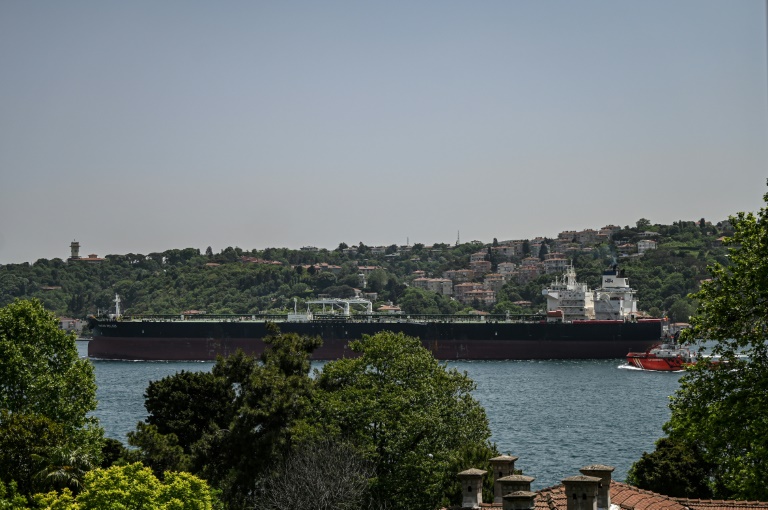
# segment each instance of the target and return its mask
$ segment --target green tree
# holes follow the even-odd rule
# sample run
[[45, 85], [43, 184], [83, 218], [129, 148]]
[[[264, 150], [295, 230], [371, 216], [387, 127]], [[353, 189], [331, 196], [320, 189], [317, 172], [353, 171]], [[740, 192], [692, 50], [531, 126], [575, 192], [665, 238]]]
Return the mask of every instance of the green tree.
[[546, 257], [549, 252], [549, 248], [548, 243], [544, 242], [540, 244], [539, 255], [539, 259], [543, 261], [547, 258]]
[[88, 360], [79, 359], [74, 336], [59, 329], [59, 320], [36, 300], [28, 301], [18, 300], [0, 309], [0, 382], [0, 408], [12, 412], [31, 413], [43, 415], [65, 426], [77, 429], [93, 422], [88, 419], [87, 414], [96, 408], [94, 369]]
[[317, 376], [318, 391], [315, 407], [318, 416], [312, 420], [319, 425], [324, 435], [346, 438], [359, 448], [364, 458], [373, 463], [375, 475], [371, 482], [374, 498], [392, 508], [433, 508], [446, 502], [454, 482], [457, 466], [471, 467], [469, 451], [481, 449], [487, 459], [495, 454], [495, 449], [489, 442], [490, 432], [484, 409], [470, 395], [476, 386], [467, 376], [438, 363], [417, 339], [398, 334], [383, 332], [352, 343], [351, 348], [360, 356], [329, 362]]
[[682, 298], [676, 300], [669, 308], [668, 314], [670, 319], [674, 322], [688, 322], [691, 316], [695, 313], [695, 309], [688, 299]]
[[84, 476], [94, 467], [94, 460], [87, 451], [80, 450], [79, 448], [68, 445], [55, 448], [44, 456], [33, 456], [43, 468], [34, 475], [43, 490], [51, 489], [56, 490], [67, 488], [76, 493], [82, 489]]
[[110, 438], [105, 438], [101, 453], [102, 453], [101, 463], [99, 467], [104, 468], [110, 467], [117, 462], [126, 454], [127, 450], [121, 441]]
[[262, 491], [262, 485], [269, 473], [292, 449], [296, 437], [302, 434], [313, 391], [309, 355], [320, 343], [320, 338], [278, 333], [275, 329], [265, 340], [268, 347], [259, 359], [238, 351], [234, 356], [218, 359], [210, 374], [182, 372], [151, 384], [146, 393], [146, 407], [150, 414], [146, 423], [139, 423], [136, 431], [130, 434], [130, 443], [138, 447], [137, 459], [149, 463], [157, 474], [169, 468], [186, 469], [203, 477], [223, 491], [222, 497], [232, 509], [252, 507]]
[[23, 510], [28, 508], [27, 498], [18, 493], [17, 487], [15, 482], [11, 482], [7, 485], [0, 481], [0, 510]]
[[712, 471], [713, 466], [703, 458], [696, 445], [674, 441], [668, 438], [663, 438], [657, 441], [655, 451], [651, 453], [644, 452], [640, 460], [633, 464], [627, 476], [627, 483], [647, 490], [674, 497], [701, 498], [712, 498], [712, 492], [708, 484], [709, 476]]
[[24, 495], [30, 495], [42, 488], [36, 475], [43, 467], [37, 459], [67, 444], [67, 435], [61, 425], [42, 415], [27, 414], [18, 412], [10, 413], [4, 410], [0, 416], [0, 480], [6, 483], [15, 483], [20, 493]]
[[[202, 472], [208, 479], [219, 483], [232, 507], [243, 505], [252, 505], [259, 490], [258, 483], [273, 465], [290, 452], [295, 436], [300, 433], [303, 421], [310, 407], [313, 384], [309, 377], [310, 367], [309, 354], [322, 343], [319, 337], [309, 337], [292, 334], [274, 333], [265, 340], [269, 347], [261, 356], [261, 364], [251, 364], [246, 360], [228, 360], [220, 369], [223, 375], [239, 385], [235, 416], [225, 434], [212, 433], [208, 435], [208, 445], [214, 447], [204, 450], [201, 460], [205, 468]], [[208, 462], [208, 458], [215, 462], [212, 467]]]
[[128, 443], [137, 448], [123, 453], [122, 457], [126, 460], [134, 462], [140, 462], [153, 470], [156, 476], [162, 476], [162, 473], [168, 470], [178, 471], [189, 470], [191, 463], [190, 456], [179, 443], [178, 437], [173, 433], [160, 434], [156, 425], [139, 422], [135, 431], [128, 432]]
[[61, 493], [52, 492], [36, 496], [36, 503], [41, 507], [59, 510], [127, 510], [131, 509], [162, 510], [211, 510], [221, 508], [215, 492], [211, 490], [205, 481], [188, 473], [169, 472], [165, 473], [164, 480], [160, 481], [151, 470], [140, 463], [135, 463], [90, 471], [85, 478], [85, 489], [74, 498], [70, 490], [65, 490]]
[[[711, 280], [703, 282], [699, 291], [692, 296], [700, 302], [697, 313], [691, 320], [690, 337], [716, 341], [712, 354], [721, 356], [725, 366], [713, 367], [705, 358], [681, 378], [681, 386], [672, 399], [670, 419], [664, 428], [670, 439], [692, 448], [698, 448], [704, 461], [711, 465], [710, 487], [715, 497], [768, 500], [768, 403], [768, 244], [768, 209], [762, 207], [758, 214], [741, 213], [730, 219], [734, 231], [733, 236], [725, 241], [729, 248], [730, 265], [715, 264], [711, 268]], [[667, 475], [674, 478], [677, 473], [671, 472]], [[763, 198], [768, 203], [768, 193]]]
[[637, 219], [636, 226], [637, 230], [640, 231], [645, 231], [651, 226], [651, 222], [647, 219], [646, 218], [642, 218], [638, 220]]
[[[60, 481], [63, 475], [71, 475], [69, 480], [76, 488], [83, 471], [100, 460], [103, 437], [103, 432], [95, 419], [87, 416], [96, 406], [94, 369], [88, 360], [79, 359], [74, 337], [59, 329], [58, 320], [53, 314], [45, 310], [40, 302], [16, 300], [0, 310], [0, 423], [0, 465], [3, 469], [0, 478], [7, 483], [15, 479], [22, 494], [29, 495], [36, 488]], [[67, 456], [75, 463], [65, 465], [61, 462]]]
[[187, 454], [191, 453], [191, 447], [209, 428], [226, 426], [231, 422], [235, 410], [232, 406], [235, 396], [235, 391], [225, 378], [216, 376], [211, 372], [199, 372], [181, 371], [169, 377], [150, 382], [145, 393], [145, 407], [148, 413], [147, 424], [156, 426], [159, 434], [175, 434], [179, 444]]
[[369, 274], [367, 278], [367, 288], [374, 292], [382, 292], [389, 281], [389, 277], [385, 271], [380, 269], [376, 269]]

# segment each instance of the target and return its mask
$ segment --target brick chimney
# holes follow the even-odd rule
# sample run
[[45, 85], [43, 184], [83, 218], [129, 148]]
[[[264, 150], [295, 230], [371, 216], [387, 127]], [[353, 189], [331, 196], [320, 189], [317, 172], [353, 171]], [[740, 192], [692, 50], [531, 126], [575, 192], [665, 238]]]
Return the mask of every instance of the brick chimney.
[[494, 478], [494, 503], [498, 504], [502, 503], [502, 492], [501, 485], [498, 481], [502, 478], [514, 474], [514, 466], [515, 462], [519, 458], [515, 456], [504, 455], [493, 458], [489, 460]]
[[495, 484], [499, 487], [501, 494], [505, 495], [512, 492], [523, 491], [530, 491], [532, 482], [536, 479], [525, 475], [510, 475], [497, 480]]
[[482, 496], [483, 476], [488, 472], [483, 470], [473, 468], [459, 473], [457, 475], [460, 481], [462, 488], [462, 508], [479, 508], [482, 503]]
[[565, 494], [567, 498], [567, 510], [597, 510], [598, 486], [602, 478], [583, 475], [578, 475], [561, 480], [565, 487]]
[[502, 510], [534, 510], [536, 493], [529, 491], [516, 491], [503, 495]]
[[612, 476], [611, 473], [616, 469], [612, 466], [601, 465], [592, 465], [581, 468], [580, 471], [583, 475], [600, 478], [601, 480], [598, 485], [598, 495], [597, 508], [603, 510], [609, 510], [611, 505], [610, 494], [610, 488]]

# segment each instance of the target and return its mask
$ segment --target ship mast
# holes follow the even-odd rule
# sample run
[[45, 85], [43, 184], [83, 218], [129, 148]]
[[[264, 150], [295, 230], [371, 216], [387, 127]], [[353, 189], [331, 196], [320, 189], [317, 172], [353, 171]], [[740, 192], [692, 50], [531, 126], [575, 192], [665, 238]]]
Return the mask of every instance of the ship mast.
[[114, 299], [115, 307], [115, 314], [114, 316], [116, 319], [121, 317], [121, 312], [120, 308], [121, 300], [118, 294], [115, 294], [115, 301]]

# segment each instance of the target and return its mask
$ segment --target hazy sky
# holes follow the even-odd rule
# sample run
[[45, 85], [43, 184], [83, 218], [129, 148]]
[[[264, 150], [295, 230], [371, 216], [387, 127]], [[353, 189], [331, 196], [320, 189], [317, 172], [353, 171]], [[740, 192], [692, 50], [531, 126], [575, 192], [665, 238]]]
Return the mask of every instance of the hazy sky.
[[336, 247], [339, 243], [376, 245], [454, 242], [460, 230], [461, 241], [526, 238], [611, 224], [632, 225], [643, 216], [656, 224], [704, 218], [715, 222], [737, 212], [760, 209], [768, 175], [768, 103], [765, 0], [699, 0], [307, 1], [4, 1], [0, 2], [0, 264], [68, 256], [72, 239], [81, 242], [81, 254], [146, 253], [175, 248]]

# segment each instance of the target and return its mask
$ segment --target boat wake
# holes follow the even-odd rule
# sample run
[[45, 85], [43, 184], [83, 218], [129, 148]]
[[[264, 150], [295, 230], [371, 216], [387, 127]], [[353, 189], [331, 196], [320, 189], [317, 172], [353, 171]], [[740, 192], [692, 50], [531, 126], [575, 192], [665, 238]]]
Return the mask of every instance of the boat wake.
[[678, 374], [682, 371], [667, 371], [657, 370], [645, 369], [635, 366], [627, 364], [623, 364], [616, 367], [619, 369], [625, 370], [645, 372], [652, 373], [676, 373]]

